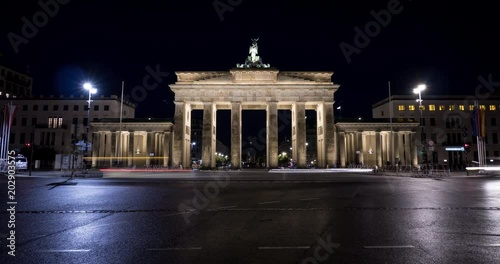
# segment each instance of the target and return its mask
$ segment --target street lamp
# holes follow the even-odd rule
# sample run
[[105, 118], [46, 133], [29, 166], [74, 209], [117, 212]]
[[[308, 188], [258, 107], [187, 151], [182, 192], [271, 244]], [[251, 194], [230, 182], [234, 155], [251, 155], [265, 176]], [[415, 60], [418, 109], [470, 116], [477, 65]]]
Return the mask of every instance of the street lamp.
[[[425, 144], [426, 144], [424, 136], [423, 137], [424, 133], [423, 114], [422, 99], [421, 95], [422, 91], [423, 91], [427, 88], [425, 84], [420, 84], [420, 85], [413, 89], [413, 93], [416, 94], [418, 94], [418, 99], [416, 100], [419, 104], [420, 116], [421, 138], [422, 146], [422, 155], [426, 152], [425, 149]], [[425, 162], [427, 161], [427, 157], [425, 157]], [[424, 161], [424, 159], [421, 160]]]
[[87, 82], [85, 84], [84, 82], [83, 88], [86, 90], [88, 90], [88, 104], [87, 123], [87, 131], [86, 136], [84, 139], [85, 149], [85, 151], [88, 155], [88, 147], [87, 140], [89, 135], [90, 125], [90, 120], [91, 102], [91, 95], [97, 93], [97, 90], [94, 88], [93, 87], [91, 83]]

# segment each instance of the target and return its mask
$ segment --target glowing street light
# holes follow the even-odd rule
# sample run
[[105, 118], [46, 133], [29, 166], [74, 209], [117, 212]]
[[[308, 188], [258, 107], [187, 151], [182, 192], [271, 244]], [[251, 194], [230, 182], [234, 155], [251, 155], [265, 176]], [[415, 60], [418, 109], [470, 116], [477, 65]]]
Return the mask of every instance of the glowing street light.
[[88, 104], [87, 123], [87, 131], [86, 136], [84, 139], [85, 147], [87, 155], [88, 153], [88, 146], [87, 141], [89, 134], [90, 124], [90, 120], [91, 102], [91, 95], [97, 93], [97, 89], [93, 88], [93, 86], [91, 83], [87, 82], [83, 84], [83, 88], [86, 90], [88, 90]]
[[[425, 150], [425, 146], [426, 142], [425, 143], [425, 138], [423, 138], [424, 132], [424, 128], [422, 116], [423, 116], [422, 111], [423, 109], [422, 104], [422, 100], [423, 102], [421, 95], [422, 91], [426, 90], [427, 86], [425, 84], [421, 84], [419, 85], [413, 89], [413, 93], [416, 94], [418, 94], [418, 99], [415, 101], [419, 102], [420, 118], [421, 133], [422, 149], [423, 147], [422, 152], [426, 151]], [[427, 157], [427, 152], [426, 155]]]

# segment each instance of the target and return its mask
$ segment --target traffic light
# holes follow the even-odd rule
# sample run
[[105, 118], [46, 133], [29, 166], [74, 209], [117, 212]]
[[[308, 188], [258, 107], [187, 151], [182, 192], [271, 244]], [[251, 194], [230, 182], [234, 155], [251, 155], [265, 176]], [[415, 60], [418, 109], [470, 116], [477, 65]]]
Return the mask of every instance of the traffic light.
[[470, 152], [471, 147], [470, 143], [464, 143], [464, 149], [466, 153]]
[[27, 143], [24, 145], [28, 148], [30, 148], [31, 147], [31, 143]]

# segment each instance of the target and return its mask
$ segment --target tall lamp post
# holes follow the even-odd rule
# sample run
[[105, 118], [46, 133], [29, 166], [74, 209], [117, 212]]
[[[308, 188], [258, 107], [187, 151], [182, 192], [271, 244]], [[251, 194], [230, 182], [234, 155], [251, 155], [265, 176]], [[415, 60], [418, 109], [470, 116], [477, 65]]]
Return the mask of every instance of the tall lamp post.
[[420, 121], [419, 123], [421, 128], [421, 132], [420, 137], [421, 135], [422, 151], [422, 160], [423, 162], [427, 162], [427, 156], [424, 161], [424, 151], [426, 155], [427, 154], [425, 150], [425, 144], [426, 144], [424, 136], [423, 138], [424, 133], [423, 114], [422, 100], [421, 93], [426, 89], [426, 85], [425, 84], [421, 84], [412, 90], [416, 94], [418, 94], [418, 99], [416, 100], [419, 104], [420, 116]]
[[90, 129], [90, 122], [91, 102], [91, 95], [97, 93], [97, 89], [93, 88], [92, 84], [87, 82], [85, 84], [84, 82], [83, 88], [88, 91], [88, 102], [87, 117], [87, 121], [86, 136], [84, 139], [85, 148], [85, 152], [88, 156], [88, 143], [87, 143], [89, 135]]

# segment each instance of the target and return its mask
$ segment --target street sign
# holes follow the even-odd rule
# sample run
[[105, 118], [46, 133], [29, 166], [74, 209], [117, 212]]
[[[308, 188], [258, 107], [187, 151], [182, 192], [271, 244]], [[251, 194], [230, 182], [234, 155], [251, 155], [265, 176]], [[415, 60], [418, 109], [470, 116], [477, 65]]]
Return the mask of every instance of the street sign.
[[432, 140], [428, 140], [428, 142], [427, 142], [429, 146], [434, 146], [434, 142]]
[[430, 151], [435, 151], [435, 150], [434, 146], [431, 146], [427, 149]]

